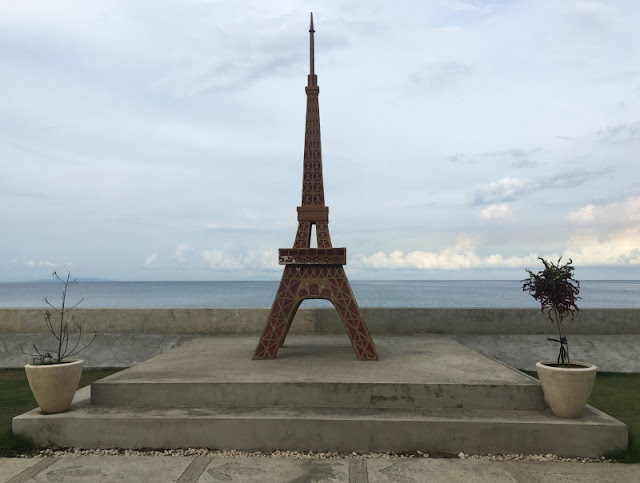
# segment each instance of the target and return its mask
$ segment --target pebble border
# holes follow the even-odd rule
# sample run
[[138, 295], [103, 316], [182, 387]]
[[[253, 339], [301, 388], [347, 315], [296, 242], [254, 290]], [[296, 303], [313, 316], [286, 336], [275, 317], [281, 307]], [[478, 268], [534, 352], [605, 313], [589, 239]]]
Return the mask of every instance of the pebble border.
[[[235, 450], [216, 450], [204, 448], [171, 449], [161, 450], [101, 449], [59, 448], [54, 449], [49, 448], [40, 450], [34, 457], [95, 456], [120, 456], [124, 457], [133, 456], [212, 457], [243, 458], [278, 458], [301, 459], [343, 459], [348, 458], [371, 459], [439, 458], [460, 459], [485, 459], [493, 461], [531, 461], [554, 462], [601, 463], [616, 464], [616, 460], [608, 459], [603, 456], [599, 458], [563, 457], [551, 454], [528, 455], [522, 454], [503, 454], [471, 455], [462, 452], [458, 454], [437, 452], [393, 453], [395, 452], [381, 453], [372, 452], [364, 453], [313, 452], [285, 451], [278, 450], [269, 452], [250, 452]], [[24, 454], [16, 457], [28, 458], [34, 456]]]

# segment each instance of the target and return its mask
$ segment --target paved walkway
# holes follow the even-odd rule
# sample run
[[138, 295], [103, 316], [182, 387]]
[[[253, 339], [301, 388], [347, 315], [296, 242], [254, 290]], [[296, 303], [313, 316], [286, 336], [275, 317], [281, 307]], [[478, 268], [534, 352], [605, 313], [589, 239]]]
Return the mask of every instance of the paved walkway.
[[487, 459], [381, 458], [367, 459], [355, 458], [307, 459], [249, 457], [245, 458], [158, 456], [62, 456], [64, 457], [0, 458], [0, 482], [14, 483], [35, 482], [68, 483], [91, 482], [107, 483], [114, 482], [188, 483], [197, 482], [317, 482], [379, 483], [384, 482], [412, 483], [417, 482], [492, 482], [594, 482], [637, 483], [640, 479], [640, 465], [626, 465], [610, 463], [549, 462], [535, 461], [492, 461]]

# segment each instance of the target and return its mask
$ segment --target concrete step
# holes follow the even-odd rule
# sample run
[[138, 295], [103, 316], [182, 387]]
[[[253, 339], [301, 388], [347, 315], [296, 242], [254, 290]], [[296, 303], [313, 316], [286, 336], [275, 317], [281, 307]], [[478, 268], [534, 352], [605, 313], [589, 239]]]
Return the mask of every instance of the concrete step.
[[13, 431], [31, 436], [38, 444], [85, 448], [168, 448], [199, 447], [246, 450], [351, 451], [401, 452], [418, 450], [475, 453], [557, 454], [563, 456], [597, 457], [608, 451], [627, 446], [627, 429], [625, 425], [601, 412], [589, 407], [582, 418], [574, 420], [556, 418], [547, 411], [514, 411], [479, 409], [425, 409], [287, 408], [158, 408], [107, 407], [90, 405], [90, 391], [86, 388], [77, 395], [70, 413], [45, 416], [37, 409], [13, 419]]
[[160, 408], [175, 407], [264, 407], [297, 408], [311, 407], [336, 408], [386, 408], [409, 409], [446, 408], [525, 410], [544, 410], [544, 400], [541, 388], [537, 383], [504, 385], [468, 384], [428, 384], [324, 383], [279, 382], [265, 383], [167, 382], [135, 382], [124, 384], [106, 379], [92, 385], [92, 404], [98, 406], [118, 406]]
[[353, 408], [406, 408], [544, 409], [543, 393], [537, 381], [442, 336], [401, 336], [379, 338], [380, 362], [365, 362], [356, 360], [346, 336], [290, 336], [274, 361], [255, 361], [251, 359], [256, 342], [255, 338], [205, 338], [187, 343], [179, 348], [92, 384], [92, 404], [110, 406], [158, 407], [330, 407]]

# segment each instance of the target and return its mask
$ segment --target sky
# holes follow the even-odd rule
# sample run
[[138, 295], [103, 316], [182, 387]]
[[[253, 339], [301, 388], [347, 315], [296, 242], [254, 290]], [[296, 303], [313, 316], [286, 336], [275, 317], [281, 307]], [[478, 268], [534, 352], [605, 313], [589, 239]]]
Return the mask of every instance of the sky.
[[310, 11], [315, 14], [315, 70], [318, 75], [325, 195], [334, 247], [346, 247], [350, 280], [524, 279], [526, 269], [542, 269], [537, 257], [573, 259], [577, 279], [640, 279], [640, 41], [640, 1], [566, 0], [302, 1], [106, 0], [0, 2], [0, 282], [48, 279], [52, 271], [108, 280], [278, 280], [282, 272], [276, 250], [293, 246], [301, 194]]

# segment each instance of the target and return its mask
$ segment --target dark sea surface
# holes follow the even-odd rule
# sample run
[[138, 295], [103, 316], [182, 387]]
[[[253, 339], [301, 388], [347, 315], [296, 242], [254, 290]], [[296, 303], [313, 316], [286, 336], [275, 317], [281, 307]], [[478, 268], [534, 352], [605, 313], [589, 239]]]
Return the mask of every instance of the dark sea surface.
[[[81, 282], [69, 289], [68, 303], [75, 303], [84, 297], [81, 307], [198, 307], [202, 308], [223, 307], [270, 307], [278, 286], [278, 281], [234, 281], [230, 282]], [[537, 307], [535, 300], [528, 294], [522, 291], [520, 281], [351, 281], [352, 288], [361, 307]], [[578, 307], [583, 308], [640, 308], [640, 281], [582, 281]], [[44, 307], [43, 297], [47, 296], [54, 305], [59, 305], [61, 284], [48, 282], [34, 283], [0, 283], [0, 307]], [[329, 301], [319, 300], [303, 301], [303, 307], [330, 306]]]

